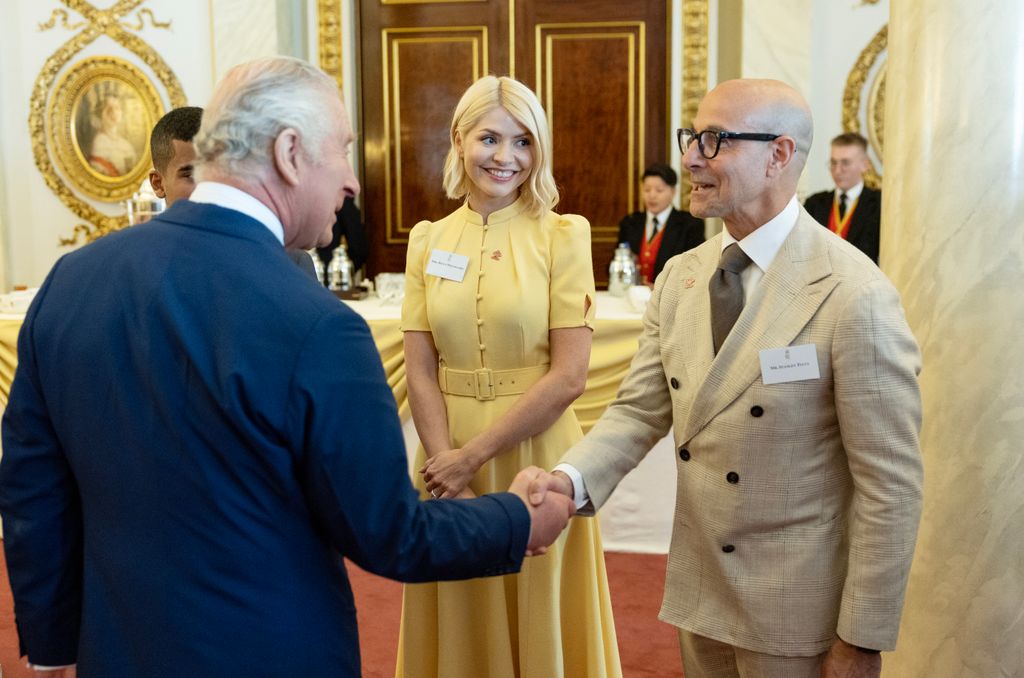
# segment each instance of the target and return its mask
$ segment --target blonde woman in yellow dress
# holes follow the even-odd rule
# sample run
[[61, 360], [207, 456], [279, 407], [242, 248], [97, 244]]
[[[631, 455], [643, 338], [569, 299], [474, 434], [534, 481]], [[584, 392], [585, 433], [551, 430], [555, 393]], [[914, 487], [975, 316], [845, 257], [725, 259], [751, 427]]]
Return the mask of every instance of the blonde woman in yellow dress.
[[[552, 146], [545, 114], [533, 92], [515, 80], [488, 76], [471, 85], [457, 105], [451, 127], [451, 148], [445, 163], [444, 186], [449, 198], [467, 198], [462, 207], [438, 222], [419, 222], [410, 234], [402, 322], [410, 404], [421, 443], [418, 456], [420, 490], [442, 498], [467, 497], [506, 489], [519, 470], [529, 465], [552, 468], [565, 450], [582, 436], [571, 405], [584, 389], [591, 345], [594, 290], [588, 221], [579, 216], [553, 213], [558, 196], [552, 173]], [[397, 669], [400, 678], [602, 678], [621, 674], [598, 522], [576, 517], [547, 553], [526, 560], [520, 573], [499, 578], [411, 585], [405, 587]]]

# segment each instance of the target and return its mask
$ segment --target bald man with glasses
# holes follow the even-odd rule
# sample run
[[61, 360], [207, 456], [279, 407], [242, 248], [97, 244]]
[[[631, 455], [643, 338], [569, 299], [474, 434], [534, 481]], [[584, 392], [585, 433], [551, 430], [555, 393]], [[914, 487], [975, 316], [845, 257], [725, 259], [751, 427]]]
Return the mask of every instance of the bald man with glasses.
[[805, 200], [805, 208], [815, 220], [858, 248], [877, 264], [879, 257], [881, 206], [881, 191], [865, 186], [864, 176], [870, 167], [867, 151], [867, 140], [858, 133], [844, 133], [834, 138], [831, 143], [831, 153], [828, 167], [835, 184], [835, 189], [814, 194]]
[[919, 350], [904, 318], [898, 293], [870, 260], [847, 242], [822, 229], [798, 203], [795, 191], [814, 133], [806, 100], [788, 85], [772, 80], [734, 80], [720, 84], [701, 102], [693, 127], [677, 133], [684, 166], [691, 174], [690, 211], [699, 218], [721, 217], [726, 229], [702, 245], [667, 261], [646, 310], [639, 348], [615, 401], [585, 438], [568, 451], [544, 487], [573, 497], [581, 515], [601, 508], [619, 482], [670, 431], [677, 447], [677, 498], [661, 619], [678, 627], [686, 678], [876, 678], [882, 669], [880, 651], [894, 648], [921, 509]]

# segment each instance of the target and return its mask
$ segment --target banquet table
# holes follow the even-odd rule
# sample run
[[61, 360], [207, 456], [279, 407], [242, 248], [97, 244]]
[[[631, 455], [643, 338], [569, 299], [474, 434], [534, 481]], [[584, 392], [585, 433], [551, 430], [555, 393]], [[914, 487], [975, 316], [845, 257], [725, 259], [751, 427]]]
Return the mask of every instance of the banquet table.
[[[674, 446], [671, 433], [654, 447], [636, 469], [626, 476], [598, 514], [605, 548], [614, 551], [665, 553], [668, 549], [674, 512], [676, 476]], [[612, 400], [636, 350], [641, 327], [641, 316], [624, 299], [598, 292], [593, 342], [586, 391], [573, 405], [584, 431], [589, 430]], [[372, 297], [365, 300], [345, 302], [367, 321], [376, 344], [403, 423], [410, 469], [418, 441], [409, 410], [398, 305]], [[24, 316], [17, 314], [0, 314], [0, 410], [6, 404], [16, 364], [16, 341]]]

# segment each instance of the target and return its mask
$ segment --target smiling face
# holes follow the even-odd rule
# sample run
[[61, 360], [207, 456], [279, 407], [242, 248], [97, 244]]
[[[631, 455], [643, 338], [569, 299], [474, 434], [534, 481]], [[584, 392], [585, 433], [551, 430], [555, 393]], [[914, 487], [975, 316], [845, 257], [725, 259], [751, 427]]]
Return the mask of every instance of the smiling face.
[[[690, 145], [683, 157], [683, 165], [691, 174], [690, 212], [699, 218], [720, 217], [728, 223], [736, 221], [744, 221], [767, 187], [767, 167], [771, 158], [772, 144], [745, 140], [722, 139], [717, 157], [709, 160], [703, 157], [696, 142]], [[743, 106], [731, 101], [716, 88], [701, 103], [693, 123], [694, 129], [742, 132], [762, 132], [743, 110]]]
[[690, 144], [683, 156], [683, 164], [691, 175], [690, 213], [700, 218], [721, 217], [732, 236], [740, 240], [780, 213], [789, 201], [794, 199], [797, 183], [813, 138], [813, 124], [806, 100], [793, 88], [779, 81], [746, 79], [723, 82], [706, 95], [693, 122], [694, 129], [702, 130], [776, 134], [775, 140], [722, 139], [717, 155], [710, 160], [704, 157], [696, 143]]
[[456, 133], [456, 145], [464, 166], [465, 173], [470, 182], [469, 203], [471, 208], [485, 218], [490, 214], [514, 203], [518, 197], [520, 187], [529, 177], [533, 165], [532, 136], [508, 111], [501, 107], [493, 109], [481, 117], [475, 125], [464, 135]]

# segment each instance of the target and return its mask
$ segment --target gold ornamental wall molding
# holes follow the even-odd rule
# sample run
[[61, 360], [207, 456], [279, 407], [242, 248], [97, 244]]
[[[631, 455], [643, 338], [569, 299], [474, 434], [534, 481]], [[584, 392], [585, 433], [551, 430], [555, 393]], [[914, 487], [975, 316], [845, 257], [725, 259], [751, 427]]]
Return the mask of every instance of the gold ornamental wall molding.
[[[845, 132], [855, 132], [863, 135], [868, 139], [879, 160], [883, 158], [884, 138], [884, 110], [886, 62], [878, 63], [887, 47], [887, 35], [888, 25], [882, 27], [860, 54], [848, 76], [843, 96], [842, 109], [842, 127]], [[864, 177], [865, 185], [877, 189], [881, 189], [882, 179], [881, 174], [869, 157], [870, 166]], [[861, 124], [861, 102], [866, 90], [867, 99], [864, 117], [864, 125]]]
[[320, 68], [337, 82], [339, 93], [343, 92], [342, 28], [341, 0], [317, 0], [317, 15], [319, 55], [319, 62]]
[[[709, 0], [683, 0], [682, 15], [682, 25], [683, 59], [682, 70], [683, 80], [681, 110], [681, 126], [685, 127], [691, 124], [696, 116], [699, 104], [708, 89]], [[688, 172], [681, 172], [679, 193], [682, 209], [689, 210], [690, 181]], [[673, 144], [671, 149], [676, 150]]]
[[[115, 57], [92, 57], [84, 59], [70, 69], [65, 68], [80, 52], [104, 34], [141, 60], [157, 77], [172, 108], [185, 105], [186, 99], [182, 88], [170, 67], [150, 45], [133, 33], [145, 27], [147, 16], [153, 28], [170, 28], [170, 22], [159, 22], [149, 9], [139, 9], [146, 0], [120, 0], [107, 9], [98, 9], [85, 0], [60, 0], [61, 4], [81, 17], [83, 21], [70, 21], [66, 9], [56, 7], [48, 22], [39, 25], [39, 31], [61, 28], [79, 31], [46, 60], [34, 84], [29, 104], [29, 131], [34, 160], [46, 184], [67, 208], [88, 223], [76, 225], [70, 238], [60, 238], [60, 245], [75, 245], [81, 240], [88, 242], [127, 225], [126, 216], [106, 216], [87, 201], [117, 202], [131, 195], [138, 185], [129, 186], [130, 180], [140, 179], [148, 169], [148, 152], [148, 143], [139, 144], [136, 133], [133, 160], [124, 142], [131, 143], [128, 139], [110, 139], [105, 142], [115, 160], [101, 158], [90, 160], [94, 153], [82, 147], [81, 131], [89, 131], [89, 104], [105, 99], [122, 98], [136, 116], [135, 127], [151, 117], [163, 114], [164, 104], [146, 75], [131, 63]], [[73, 97], [60, 91], [65, 85], [78, 87]], [[138, 9], [136, 24], [123, 21], [130, 13]], [[111, 104], [100, 115], [117, 116]], [[93, 137], [101, 133], [93, 128]]]

